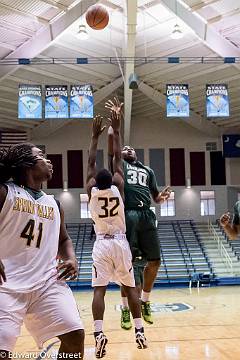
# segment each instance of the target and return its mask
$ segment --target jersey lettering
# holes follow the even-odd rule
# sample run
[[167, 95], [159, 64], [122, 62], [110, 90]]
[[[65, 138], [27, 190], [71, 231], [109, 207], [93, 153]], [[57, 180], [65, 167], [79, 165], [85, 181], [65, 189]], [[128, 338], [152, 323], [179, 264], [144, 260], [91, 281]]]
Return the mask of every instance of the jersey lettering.
[[147, 186], [147, 178], [148, 178], [147, 174], [141, 171], [132, 170], [128, 170], [127, 173], [127, 180], [128, 184], [132, 184], [135, 185], [137, 184], [143, 186]]
[[[31, 242], [34, 240], [35, 234], [34, 236], [35, 221], [32, 219], [30, 219], [26, 225], [21, 233], [21, 238], [26, 239], [27, 239], [27, 246], [31, 246]], [[43, 227], [43, 223], [39, 223], [38, 232], [38, 234], [36, 246], [38, 248], [40, 248], [40, 246], [42, 238]]]
[[[101, 208], [104, 212], [103, 214], [99, 214], [99, 218], [102, 218], [113, 217], [117, 215], [118, 215], [118, 211], [116, 211], [120, 204], [119, 198], [117, 197], [113, 197], [109, 198], [105, 197], [98, 197], [98, 201], [100, 201], [104, 204], [102, 204]], [[109, 206], [110, 208], [110, 203], [112, 204], [113, 202], [113, 207], [112, 205], [110, 209]]]

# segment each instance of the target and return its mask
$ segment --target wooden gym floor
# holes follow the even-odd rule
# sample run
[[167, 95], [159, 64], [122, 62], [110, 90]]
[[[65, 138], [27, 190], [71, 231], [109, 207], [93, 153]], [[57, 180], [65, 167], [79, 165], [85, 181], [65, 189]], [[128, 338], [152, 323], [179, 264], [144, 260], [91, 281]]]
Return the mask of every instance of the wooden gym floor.
[[[191, 306], [190, 310], [176, 311], [165, 311], [170, 307], [161, 307], [162, 311], [154, 313], [154, 325], [145, 325], [145, 331], [149, 344], [149, 348], [145, 350], [139, 350], [135, 347], [133, 330], [125, 331], [120, 328], [120, 313], [115, 306], [120, 303], [120, 296], [118, 291], [109, 291], [106, 297], [106, 307], [104, 329], [109, 341], [105, 359], [120, 360], [204, 360], [210, 359], [221, 360], [240, 360], [240, 286], [228, 287], [199, 288], [199, 292], [195, 287], [190, 293], [189, 288], [154, 290], [152, 294], [152, 303], [160, 304], [177, 303], [183, 303]], [[95, 359], [91, 310], [92, 292], [76, 292], [75, 296], [79, 305], [86, 332], [85, 349], [85, 359]], [[23, 327], [21, 336], [18, 340], [15, 352], [29, 352], [37, 350], [33, 340]], [[175, 306], [172, 310], [176, 310], [179, 306]]]

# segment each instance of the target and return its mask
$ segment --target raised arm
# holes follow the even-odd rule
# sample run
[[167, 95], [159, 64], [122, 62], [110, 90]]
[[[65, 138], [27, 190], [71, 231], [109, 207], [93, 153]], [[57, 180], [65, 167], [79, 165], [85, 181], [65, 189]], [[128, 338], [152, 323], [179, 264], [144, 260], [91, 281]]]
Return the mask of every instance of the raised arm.
[[120, 129], [120, 116], [116, 114], [118, 113], [113, 112], [111, 117], [112, 121], [112, 126], [114, 135], [113, 138], [113, 172], [114, 174], [117, 173], [123, 178], [122, 159], [121, 152], [121, 148]]
[[118, 187], [120, 192], [123, 198], [124, 192], [124, 178], [122, 166], [121, 147], [120, 133], [121, 121], [121, 111], [123, 104], [119, 102], [118, 98], [114, 98], [114, 101], [109, 100], [106, 104], [106, 108], [110, 109], [110, 117], [111, 125], [110, 132], [113, 139], [113, 145], [111, 149], [111, 143], [109, 151], [112, 151], [113, 155], [113, 183]]
[[236, 240], [240, 231], [240, 227], [239, 216], [235, 211], [233, 221], [231, 222], [230, 214], [231, 213], [227, 212], [220, 217], [220, 223], [224, 230], [226, 234], [229, 238], [231, 240]]
[[119, 117], [119, 120], [121, 120], [123, 103], [120, 103], [119, 99], [115, 96], [113, 100], [109, 99], [105, 104], [105, 106], [110, 112], [110, 116], [109, 120], [111, 125], [109, 126], [108, 133], [108, 163], [109, 171], [113, 174], [114, 172], [113, 167], [114, 147], [114, 143], [113, 145], [114, 139], [114, 131], [112, 126], [112, 121], [111, 117], [114, 112], [115, 114], [115, 115]]
[[113, 176], [113, 153], [114, 155], [113, 146], [113, 142], [114, 132], [112, 126], [109, 126], [108, 131], [108, 169], [112, 174]]
[[161, 204], [165, 202], [165, 201], [169, 199], [172, 189], [171, 191], [170, 186], [168, 186], [166, 187], [160, 192], [158, 192], [158, 193], [154, 199], [155, 202]]
[[64, 212], [61, 206], [60, 207], [60, 213], [61, 221], [60, 228], [59, 241], [58, 256], [61, 261], [59, 265], [58, 266], [59, 279], [72, 280], [76, 278], [78, 273], [78, 263], [76, 259], [75, 254], [73, 247], [72, 241], [66, 229], [66, 228], [64, 220]]
[[153, 199], [155, 203], [161, 204], [165, 201], [169, 199], [171, 192], [170, 186], [165, 187], [162, 191], [159, 191], [157, 185], [157, 181], [153, 170], [151, 169], [150, 168], [150, 173], [149, 188]]
[[[1, 211], [3, 206], [7, 195], [7, 190], [5, 186], [1, 184], [0, 185], [0, 213]], [[0, 285], [1, 285], [6, 281], [6, 277], [4, 269], [4, 266], [0, 259]]]
[[[0, 152], [0, 213], [5, 202], [7, 194], [7, 189], [5, 185], [4, 184], [5, 181], [7, 181], [9, 176], [6, 174], [8, 173], [7, 168], [5, 163], [5, 159], [7, 154], [7, 151], [3, 149]], [[6, 276], [4, 268], [4, 266], [1, 260], [0, 261], [0, 285], [2, 285], [6, 280]], [[0, 255], [1, 257], [1, 253]]]
[[0, 213], [1, 211], [3, 206], [7, 195], [7, 189], [6, 185], [3, 184], [7, 181], [8, 181], [11, 176], [9, 169], [6, 163], [8, 152], [6, 149], [1, 149], [0, 152]]
[[103, 118], [99, 115], [98, 115], [94, 118], [92, 128], [92, 133], [89, 150], [87, 174], [86, 186], [88, 195], [90, 195], [91, 191], [91, 188], [95, 185], [96, 167], [96, 158], [98, 142], [99, 137], [102, 133], [106, 127], [107, 126], [102, 126], [102, 122]]

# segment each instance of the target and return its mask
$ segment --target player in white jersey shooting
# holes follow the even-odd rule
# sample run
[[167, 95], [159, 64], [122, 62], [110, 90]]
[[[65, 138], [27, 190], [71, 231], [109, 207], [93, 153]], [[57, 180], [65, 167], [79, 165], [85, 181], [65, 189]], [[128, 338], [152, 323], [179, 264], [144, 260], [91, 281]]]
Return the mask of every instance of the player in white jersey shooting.
[[[44, 193], [40, 188], [43, 182], [51, 179], [53, 171], [51, 162], [45, 159], [41, 150], [32, 144], [25, 143], [0, 151], [0, 290], [0, 356], [5, 359], [10, 359], [23, 323], [34, 338], [40, 349], [44, 342], [54, 337], [58, 337], [61, 343], [58, 354], [60, 358], [70, 356], [83, 359], [84, 349], [84, 331], [75, 300], [69, 287], [65, 284], [65, 279], [74, 279], [77, 274], [77, 263], [72, 244], [64, 224], [64, 214], [63, 210], [53, 197]], [[57, 268], [57, 256], [63, 261]]]
[[92, 308], [95, 332], [94, 333], [96, 346], [95, 347], [95, 354], [98, 359], [106, 355], [105, 347], [107, 343], [107, 339], [103, 332], [103, 319], [105, 307], [104, 299], [107, 285], [112, 280], [122, 285], [128, 298], [130, 308], [135, 324], [135, 335], [138, 348], [142, 349], [147, 347], [141, 316], [141, 309], [135, 284], [132, 263], [132, 257], [130, 249], [125, 233], [126, 229], [123, 200], [122, 201], [124, 185], [123, 173], [121, 163], [120, 136], [120, 118], [117, 113], [112, 112], [111, 117], [114, 134], [114, 147], [113, 176], [108, 170], [104, 169], [96, 173], [96, 157], [98, 138], [104, 130], [106, 126], [102, 127], [102, 119], [99, 115], [94, 119], [92, 131], [92, 137], [90, 145], [88, 165], [87, 190], [90, 201], [90, 211], [95, 225], [96, 239], [93, 250], [93, 262], [92, 285], [94, 288], [94, 294]]

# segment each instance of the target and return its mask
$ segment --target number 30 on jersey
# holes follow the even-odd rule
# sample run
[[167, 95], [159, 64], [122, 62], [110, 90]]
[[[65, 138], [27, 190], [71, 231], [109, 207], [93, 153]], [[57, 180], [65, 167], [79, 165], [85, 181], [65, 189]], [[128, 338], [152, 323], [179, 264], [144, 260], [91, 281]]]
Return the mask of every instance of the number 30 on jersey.
[[137, 170], [128, 170], [127, 173], [127, 180], [128, 184], [133, 184], [133, 185], [137, 184], [143, 186], [147, 186], [147, 179], [148, 177], [146, 173], [140, 171], [140, 172], [135, 171]]

